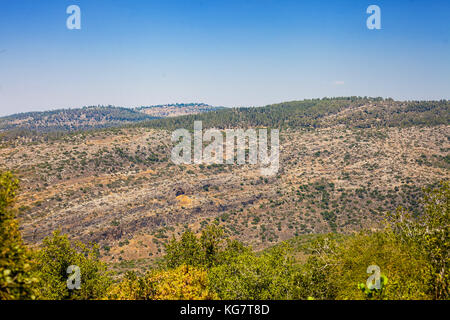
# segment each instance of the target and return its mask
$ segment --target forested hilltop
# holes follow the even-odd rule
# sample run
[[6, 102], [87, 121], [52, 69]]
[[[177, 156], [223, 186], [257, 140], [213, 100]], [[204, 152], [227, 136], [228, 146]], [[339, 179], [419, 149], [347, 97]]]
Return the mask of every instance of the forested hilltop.
[[212, 127], [220, 128], [239, 127], [264, 127], [285, 129], [286, 128], [316, 128], [340, 125], [357, 128], [384, 127], [431, 126], [450, 123], [450, 101], [445, 100], [437, 101], [413, 101], [403, 102], [380, 98], [345, 97], [341, 98], [328, 98], [286, 102], [262, 107], [240, 108], [229, 108], [202, 114], [166, 119], [161, 119], [135, 124], [136, 127], [144, 126], [152, 128], [162, 128], [172, 130], [178, 128], [191, 128], [194, 120], [202, 120], [205, 128]]
[[173, 104], [149, 106], [145, 106], [134, 108], [128, 108], [112, 106], [91, 106], [80, 108], [51, 110], [51, 111], [19, 113], [4, 117], [0, 117], [0, 133], [12, 137], [21, 136], [44, 135], [50, 133], [50, 135], [57, 136], [68, 132], [83, 131], [102, 128], [119, 127], [128, 124], [154, 119], [183, 115], [197, 114], [214, 110], [219, 110], [223, 107], [216, 107], [201, 103], [178, 103]]
[[70, 132], [70, 131], [109, 127], [136, 121], [141, 121], [155, 118], [140, 112], [126, 108], [110, 106], [93, 106], [76, 109], [61, 109], [49, 111], [37, 112], [32, 112], [22, 113], [0, 118], [0, 131], [4, 131], [13, 129], [25, 131], [49, 132], [56, 131]]

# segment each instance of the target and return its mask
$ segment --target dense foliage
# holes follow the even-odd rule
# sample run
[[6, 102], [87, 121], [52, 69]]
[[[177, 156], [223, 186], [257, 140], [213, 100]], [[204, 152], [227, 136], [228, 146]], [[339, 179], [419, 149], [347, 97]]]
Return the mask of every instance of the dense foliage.
[[[383, 127], [431, 126], [450, 123], [450, 102], [446, 100], [438, 101], [422, 101], [398, 102], [391, 99], [358, 97], [345, 97], [341, 98], [327, 98], [287, 102], [260, 107], [224, 109], [201, 114], [153, 120], [133, 125], [172, 130], [179, 128], [192, 128], [194, 120], [202, 120], [204, 128], [221, 128], [219, 129], [238, 127], [242, 128], [253, 127], [265, 127], [285, 129], [290, 128], [308, 128], [327, 127], [333, 125], [343, 125], [354, 128]], [[350, 109], [354, 112], [338, 114]]]

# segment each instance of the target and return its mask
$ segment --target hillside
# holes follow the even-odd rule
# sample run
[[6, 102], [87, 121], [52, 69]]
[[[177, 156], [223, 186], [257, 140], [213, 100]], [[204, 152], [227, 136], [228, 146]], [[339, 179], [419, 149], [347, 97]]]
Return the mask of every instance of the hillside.
[[[22, 182], [22, 189], [17, 205], [24, 237], [28, 243], [37, 244], [55, 229], [60, 229], [74, 238], [99, 243], [104, 260], [126, 269], [134, 268], [161, 255], [167, 240], [189, 228], [197, 232], [212, 221], [224, 227], [226, 234], [258, 249], [266, 248], [295, 236], [331, 232], [349, 233], [364, 228], [378, 228], [383, 213], [402, 205], [418, 215], [421, 209], [422, 188], [449, 178], [449, 162], [450, 136], [448, 114], [449, 102], [399, 102], [376, 99], [346, 98], [313, 100], [287, 103], [260, 108], [220, 110], [203, 114], [148, 121], [131, 126], [66, 134], [50, 140], [44, 136], [5, 141], [0, 149], [0, 167], [17, 173]], [[173, 127], [192, 127], [192, 119], [203, 119], [205, 127], [222, 123], [220, 127], [253, 126], [267, 126], [273, 124], [282, 129], [280, 136], [280, 170], [277, 176], [269, 178], [261, 177], [257, 166], [217, 165], [174, 165], [169, 158], [172, 145], [170, 135]]]
[[0, 118], [0, 133], [9, 131], [13, 131], [18, 134], [26, 135], [31, 133], [54, 132], [69, 132], [92, 129], [113, 127], [159, 118], [202, 113], [221, 109], [221, 107], [215, 107], [200, 103], [191, 103], [189, 104], [172, 104], [133, 108], [127, 108], [111, 106], [94, 106], [70, 109], [61, 109], [49, 111], [20, 113]]
[[450, 123], [450, 102], [446, 100], [436, 101], [415, 101], [401, 102], [380, 98], [342, 97], [344, 98], [328, 98], [288, 102], [260, 107], [224, 109], [204, 114], [192, 115], [185, 117], [178, 117], [145, 122], [137, 125], [155, 128], [174, 129], [182, 127], [187, 128], [192, 126], [194, 120], [202, 120], [205, 127], [225, 128], [234, 127], [257, 127], [290, 128], [321, 128], [339, 125], [343, 125], [354, 128], [385, 127], [430, 126]]

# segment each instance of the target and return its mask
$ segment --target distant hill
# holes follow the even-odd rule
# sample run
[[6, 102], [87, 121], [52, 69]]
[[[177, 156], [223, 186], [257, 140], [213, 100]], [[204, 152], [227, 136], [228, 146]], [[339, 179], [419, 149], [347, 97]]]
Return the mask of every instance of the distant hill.
[[450, 124], [450, 101], [446, 100], [434, 101], [395, 101], [391, 99], [358, 97], [344, 97], [340, 98], [327, 98], [285, 102], [261, 107], [237, 108], [227, 108], [202, 114], [154, 120], [138, 124], [138, 126], [145, 126], [153, 128], [160, 128], [172, 130], [178, 128], [191, 128], [194, 120], [202, 120], [204, 127], [228, 128], [233, 127], [261, 127], [284, 128], [315, 128], [342, 125], [355, 128], [429, 126]]
[[135, 110], [154, 117], [160, 118], [180, 116], [187, 115], [197, 114], [205, 112], [214, 111], [224, 109], [223, 107], [215, 107], [202, 103], [176, 104], [157, 105], [151, 106], [143, 106], [135, 109]]
[[191, 103], [187, 104], [172, 104], [164, 105], [146, 106], [135, 108], [129, 108], [110, 106], [94, 106], [72, 109], [62, 109], [40, 112], [31, 112], [16, 114], [0, 118], [0, 132], [14, 129], [19, 130], [27, 130], [41, 132], [68, 131], [73, 131], [89, 129], [113, 127], [141, 121], [174, 116], [195, 114], [222, 109], [219, 107], [215, 107], [200, 103]]
[[75, 109], [63, 109], [40, 112], [32, 112], [22, 113], [0, 118], [0, 130], [21, 129], [26, 129], [40, 131], [67, 131], [91, 128], [103, 128], [121, 124], [151, 119], [155, 118], [134, 110], [126, 108], [109, 106], [91, 106]]

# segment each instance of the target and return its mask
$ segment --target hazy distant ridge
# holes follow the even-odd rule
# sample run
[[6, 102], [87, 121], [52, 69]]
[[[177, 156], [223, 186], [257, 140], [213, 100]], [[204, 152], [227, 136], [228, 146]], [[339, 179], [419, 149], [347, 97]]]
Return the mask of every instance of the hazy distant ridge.
[[196, 114], [220, 109], [222, 107], [215, 107], [202, 103], [190, 103], [188, 104], [173, 104], [149, 106], [144, 106], [136, 108], [128, 108], [112, 106], [93, 106], [71, 109], [61, 109], [39, 112], [31, 112], [15, 114], [0, 118], [0, 131], [15, 129], [23, 129], [39, 131], [70, 131], [84, 129], [103, 128], [110, 127], [152, 119], [184, 115]]

